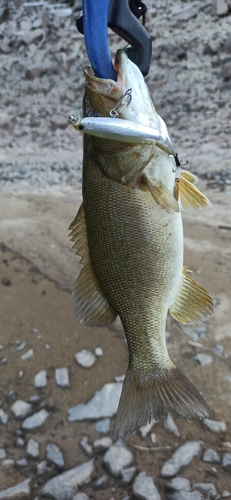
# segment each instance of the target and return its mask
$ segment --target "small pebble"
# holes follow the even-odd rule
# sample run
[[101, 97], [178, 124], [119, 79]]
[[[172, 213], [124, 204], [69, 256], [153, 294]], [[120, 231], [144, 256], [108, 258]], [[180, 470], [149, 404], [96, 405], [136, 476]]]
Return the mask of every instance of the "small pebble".
[[169, 478], [177, 474], [181, 469], [189, 464], [195, 456], [199, 454], [201, 447], [201, 441], [188, 441], [178, 448], [169, 460], [167, 460], [162, 468], [161, 472], [161, 476], [165, 478]]
[[180, 477], [176, 477], [174, 478], [166, 484], [166, 487], [167, 491], [183, 491], [191, 491], [190, 481], [188, 479]]
[[123, 382], [125, 378], [125, 375], [120, 375], [122, 376], [115, 376], [114, 378], [115, 382]]
[[2, 357], [4, 358], [0, 358], [0, 364], [6, 364], [8, 360], [8, 358], [6, 357]]
[[112, 441], [110, 437], [104, 437], [95, 441], [94, 442], [93, 447], [95, 451], [105, 451], [110, 448], [111, 444], [112, 446]]
[[93, 454], [92, 447], [89, 443], [88, 438], [87, 436], [83, 436], [80, 442], [80, 446], [85, 453], [89, 456], [91, 456]]
[[32, 395], [29, 399], [30, 403], [35, 404], [39, 402], [41, 398], [36, 394]]
[[230, 472], [231, 472], [231, 453], [225, 453], [222, 458], [222, 467], [226, 470]]
[[43, 460], [43, 461], [37, 464], [36, 470], [36, 474], [39, 476], [41, 476], [45, 474], [47, 470], [47, 464], [46, 460]]
[[27, 455], [33, 458], [37, 458], [39, 455], [39, 443], [32, 438], [28, 440], [27, 447]]
[[175, 435], [177, 437], [181, 436], [180, 435], [179, 431], [171, 415], [168, 413], [167, 417], [164, 420], [163, 424], [166, 430], [171, 433]]
[[5, 398], [8, 403], [11, 404], [15, 402], [17, 398], [15, 391], [11, 390], [6, 396], [6, 398]]
[[81, 367], [85, 368], [89, 368], [94, 364], [96, 360], [96, 356], [90, 351], [83, 349], [83, 350], [77, 353], [76, 353], [75, 357], [76, 361]]
[[80, 492], [78, 493], [74, 496], [72, 500], [90, 500], [90, 497], [83, 492]]
[[55, 370], [55, 374], [56, 384], [62, 388], [64, 389], [69, 387], [70, 386], [69, 377], [68, 368], [59, 368]]
[[0, 458], [1, 460], [5, 458], [6, 456], [6, 454], [5, 449], [1, 448], [0, 449]]
[[6, 468], [6, 469], [11, 468], [14, 466], [14, 460], [10, 459], [5, 459], [4, 461], [3, 459], [2, 466]]
[[22, 437], [17, 437], [15, 443], [16, 447], [24, 447], [25, 443], [24, 439], [20, 438]]
[[21, 359], [24, 360], [22, 361], [27, 360], [32, 358], [34, 354], [34, 350], [33, 349], [29, 349], [28, 351], [21, 356]]
[[224, 491], [222, 494], [222, 498], [229, 498], [231, 496], [231, 492], [227, 491]]
[[107, 419], [99, 420], [99, 421], [95, 423], [95, 427], [96, 431], [103, 434], [108, 432], [110, 428], [110, 420], [109, 418], [105, 418]]
[[8, 416], [4, 411], [3, 409], [0, 409], [0, 423], [5, 425], [6, 423], [7, 425], [8, 420]]
[[125, 468], [121, 470], [121, 479], [123, 486], [126, 486], [131, 483], [132, 480], [135, 474], [136, 470], [134, 466], [132, 467]]
[[103, 351], [102, 348], [98, 347], [97, 347], [94, 352], [96, 353], [94, 354], [98, 357], [101, 357], [103, 355]]
[[22, 425], [23, 429], [27, 429], [27, 430], [39, 427], [44, 423], [49, 416], [49, 413], [44, 409], [40, 410], [40, 411], [29, 417], [25, 420], [24, 421]]
[[104, 463], [106, 467], [113, 477], [117, 478], [121, 475], [121, 470], [131, 465], [133, 461], [133, 456], [131, 452], [124, 446], [119, 439], [115, 444], [111, 446], [105, 454], [103, 458]]
[[58, 446], [52, 443], [48, 443], [46, 447], [46, 460], [52, 462], [56, 467], [60, 469], [64, 467], [65, 465], [63, 454], [58, 447]]
[[205, 449], [202, 459], [204, 462], [213, 463], [220, 463], [220, 458], [216, 451], [212, 449], [207, 449], [206, 451]]
[[226, 431], [226, 425], [224, 421], [216, 421], [208, 419], [204, 419], [203, 422], [204, 425], [211, 431], [215, 433], [224, 432]]
[[216, 489], [213, 483], [204, 483], [201, 482], [197, 483], [193, 483], [193, 487], [198, 489], [199, 490], [204, 493], [210, 494], [210, 498], [212, 494], [214, 496], [215, 496], [217, 492], [216, 493]]
[[134, 482], [132, 488], [132, 490], [134, 494], [137, 499], [148, 500], [161, 500], [161, 497], [154, 483], [154, 481], [152, 477], [147, 475], [145, 472], [140, 472], [142, 473], [139, 473]]
[[[26, 345], [26, 344], [25, 340], [24, 342], [18, 341], [16, 346], [15, 349], [16, 351], [20, 351], [24, 349]], [[16, 342], [15, 343], [16, 345]]]
[[37, 373], [34, 379], [34, 384], [36, 388], [41, 388], [46, 387], [47, 383], [47, 374], [46, 370], [41, 370], [41, 371]]
[[22, 420], [32, 413], [32, 406], [31, 404], [21, 400], [17, 400], [10, 408], [10, 410], [16, 420]]
[[18, 498], [25, 500], [25, 495], [26, 497], [31, 494], [30, 493], [30, 487], [29, 485], [31, 481], [31, 479], [27, 479], [22, 482], [11, 487], [0, 491], [0, 499], [4, 500], [6, 499], [10, 499], [15, 500]]
[[28, 460], [26, 458], [22, 458], [18, 460], [15, 463], [15, 467], [20, 469], [21, 468], [28, 466]]
[[212, 356], [202, 353], [198, 353], [195, 357], [194, 355], [194, 360], [196, 361], [202, 366], [208, 365], [208, 364], [212, 363], [213, 359]]
[[151, 430], [156, 421], [154, 420], [156, 419], [151, 419], [151, 422], [149, 422], [145, 425], [140, 428], [139, 427], [139, 432], [142, 438], [144, 439]]
[[93, 490], [103, 490], [108, 488], [109, 486], [109, 479], [107, 475], [105, 474], [104, 474], [98, 478], [93, 484]]

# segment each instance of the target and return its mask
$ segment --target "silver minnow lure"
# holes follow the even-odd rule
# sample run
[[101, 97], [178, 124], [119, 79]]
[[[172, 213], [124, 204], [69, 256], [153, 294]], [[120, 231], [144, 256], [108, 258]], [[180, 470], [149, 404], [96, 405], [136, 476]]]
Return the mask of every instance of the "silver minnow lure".
[[122, 142], [138, 144], [154, 144], [171, 156], [175, 154], [172, 145], [167, 136], [162, 135], [157, 129], [129, 120], [117, 118], [101, 117], [85, 117], [80, 120], [73, 115], [69, 115], [69, 120], [75, 129], [81, 132], [101, 138]]

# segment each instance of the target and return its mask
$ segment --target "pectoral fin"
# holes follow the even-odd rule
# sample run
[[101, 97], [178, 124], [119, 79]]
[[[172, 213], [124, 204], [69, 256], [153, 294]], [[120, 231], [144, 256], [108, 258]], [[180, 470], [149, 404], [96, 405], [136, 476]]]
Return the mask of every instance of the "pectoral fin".
[[207, 209], [212, 207], [210, 200], [196, 188], [192, 183], [196, 180], [194, 175], [192, 179], [192, 174], [185, 173], [184, 170], [183, 176], [181, 171], [180, 178], [176, 180], [176, 183], [174, 195], [179, 204], [180, 210], [189, 213], [193, 213]]
[[84, 266], [75, 282], [72, 294], [73, 307], [77, 320], [82, 324], [86, 326], [101, 326], [111, 324], [116, 319], [117, 315], [112, 309], [108, 303], [102, 291], [97, 279], [90, 259], [86, 227], [85, 214], [83, 204], [82, 204], [75, 218], [69, 227], [71, 239], [74, 243], [73, 247], [77, 250], [77, 254], [81, 256], [80, 262], [85, 265]]
[[174, 197], [171, 193], [164, 185], [160, 180], [158, 183], [154, 183], [147, 175], [144, 176], [150, 191], [154, 199], [159, 206], [164, 210], [169, 213], [179, 212], [179, 208], [177, 200]]
[[173, 318], [182, 323], [188, 324], [203, 321], [210, 317], [213, 311], [213, 301], [209, 294], [192, 278], [188, 274], [190, 271], [185, 266], [183, 269], [183, 279], [182, 288], [176, 299], [174, 303], [169, 310], [169, 312]]

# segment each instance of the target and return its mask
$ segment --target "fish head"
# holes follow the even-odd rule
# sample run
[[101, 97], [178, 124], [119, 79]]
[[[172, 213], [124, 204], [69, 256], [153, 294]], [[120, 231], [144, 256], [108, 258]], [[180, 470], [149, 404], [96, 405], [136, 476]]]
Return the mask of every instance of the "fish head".
[[116, 111], [116, 115], [120, 118], [133, 121], [138, 122], [156, 129], [168, 136], [166, 125], [156, 111], [143, 76], [139, 69], [128, 57], [125, 51], [120, 49], [116, 54], [114, 67], [118, 74], [117, 81], [97, 77], [91, 68], [85, 68], [86, 85], [86, 89], [84, 101], [84, 113], [88, 116], [111, 116], [113, 109], [117, 107]]

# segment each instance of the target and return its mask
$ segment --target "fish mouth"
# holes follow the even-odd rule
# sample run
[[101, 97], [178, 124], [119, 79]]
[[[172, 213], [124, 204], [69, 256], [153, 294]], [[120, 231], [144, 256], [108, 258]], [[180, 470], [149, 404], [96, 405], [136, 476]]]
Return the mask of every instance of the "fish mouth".
[[[120, 49], [116, 54], [114, 68], [118, 72], [117, 81], [97, 77], [91, 68], [85, 68], [86, 86], [85, 102], [86, 108], [84, 113], [88, 116], [94, 116], [95, 111], [101, 116], [113, 116], [111, 113], [116, 106], [116, 116], [123, 119], [135, 121], [156, 128], [156, 114], [154, 106], [152, 102], [143, 76], [139, 69], [128, 57], [125, 51]], [[130, 88], [131, 100], [126, 94]]]

